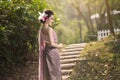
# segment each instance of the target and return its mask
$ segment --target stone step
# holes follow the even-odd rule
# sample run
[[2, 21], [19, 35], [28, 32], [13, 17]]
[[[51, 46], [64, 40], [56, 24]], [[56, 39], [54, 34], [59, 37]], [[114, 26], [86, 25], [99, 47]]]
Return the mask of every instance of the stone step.
[[70, 70], [62, 70], [62, 75], [70, 75], [72, 71], [72, 69], [68, 69]]
[[84, 46], [68, 46], [64, 49], [68, 49], [79, 48], [84, 48]]
[[68, 52], [77, 51], [81, 51], [85, 48], [73, 48], [71, 49], [64, 49], [63, 52]]
[[71, 69], [77, 64], [74, 63], [71, 63], [67, 64], [61, 64], [62, 71], [63, 70], [67, 69]]
[[64, 75], [63, 77], [62, 75], [62, 80], [66, 80], [69, 76], [70, 77], [69, 75]]
[[80, 58], [68, 59], [66, 59], [60, 60], [60, 63], [63, 64], [76, 63], [77, 61], [86, 60], [86, 58], [84, 57], [82, 57]]
[[78, 55], [74, 55], [70, 56], [72, 55], [64, 56], [60, 56], [60, 60], [66, 59], [70, 59], [79, 58], [80, 57], [79, 53]]
[[79, 58], [73, 58], [71, 59], [66, 59], [60, 60], [61, 65], [62, 64], [66, 64], [73, 63], [79, 60]]
[[81, 51], [75, 51], [73, 52], [61, 52], [60, 55], [61, 56], [71, 55], [80, 54]]
[[88, 43], [81, 43], [77, 44], [71, 44], [67, 46], [84, 46]]
[[67, 80], [67, 78], [69, 78], [74, 66], [75, 66], [77, 61], [80, 60], [85, 60], [85, 58], [80, 56], [80, 53], [84, 48], [86, 44], [87, 43], [81, 43], [79, 44], [72, 44], [68, 45], [65, 49], [64, 48], [60, 54], [60, 60], [62, 71], [62, 80]]
[[69, 45], [65, 48], [69, 49], [74, 48], [84, 48], [86, 46], [84, 45]]

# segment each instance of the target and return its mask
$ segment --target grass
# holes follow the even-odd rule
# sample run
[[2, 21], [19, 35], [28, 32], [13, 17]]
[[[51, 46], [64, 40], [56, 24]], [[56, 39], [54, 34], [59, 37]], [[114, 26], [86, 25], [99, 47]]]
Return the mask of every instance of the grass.
[[77, 62], [76, 66], [73, 71], [71, 75], [72, 76], [67, 79], [70, 80], [119, 80], [120, 78], [120, 34], [114, 37], [112, 36], [110, 36], [107, 38], [101, 41], [93, 42], [89, 43], [85, 48], [84, 51], [79, 55], [86, 57], [86, 60], [80, 61]]

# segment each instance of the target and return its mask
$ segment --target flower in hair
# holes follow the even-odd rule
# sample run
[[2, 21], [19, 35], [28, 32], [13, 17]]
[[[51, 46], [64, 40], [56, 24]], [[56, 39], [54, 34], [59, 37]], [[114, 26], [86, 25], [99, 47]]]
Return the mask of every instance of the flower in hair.
[[40, 17], [39, 15], [38, 20], [40, 20], [45, 21], [47, 18], [47, 13], [46, 15], [43, 11], [43, 13], [39, 12]]

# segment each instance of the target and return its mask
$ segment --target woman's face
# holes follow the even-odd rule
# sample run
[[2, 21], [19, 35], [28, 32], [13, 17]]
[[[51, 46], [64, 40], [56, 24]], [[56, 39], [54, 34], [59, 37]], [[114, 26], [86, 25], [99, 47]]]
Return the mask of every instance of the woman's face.
[[49, 26], [52, 26], [52, 24], [54, 20], [54, 15], [51, 15], [46, 21]]

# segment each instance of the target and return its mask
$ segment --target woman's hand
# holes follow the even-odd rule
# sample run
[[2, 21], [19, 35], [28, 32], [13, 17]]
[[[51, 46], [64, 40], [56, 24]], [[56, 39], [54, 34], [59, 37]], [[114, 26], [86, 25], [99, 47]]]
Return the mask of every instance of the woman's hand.
[[44, 41], [45, 44], [50, 44], [50, 42], [48, 41]]
[[62, 42], [61, 44], [60, 42], [58, 45], [58, 48], [62, 48], [63, 46]]

